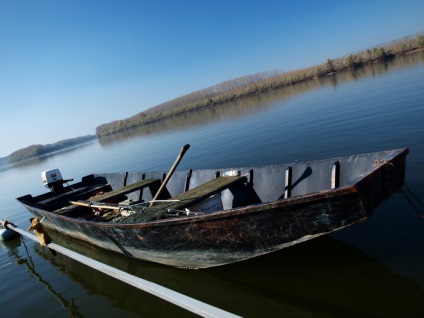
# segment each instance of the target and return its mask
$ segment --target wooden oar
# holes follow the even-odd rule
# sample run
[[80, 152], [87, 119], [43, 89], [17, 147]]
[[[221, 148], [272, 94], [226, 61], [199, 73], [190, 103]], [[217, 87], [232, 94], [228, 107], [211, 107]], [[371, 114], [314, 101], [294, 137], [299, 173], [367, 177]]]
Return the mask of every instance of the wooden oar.
[[[69, 203], [73, 205], [86, 207], [95, 208], [99, 208], [117, 210], [123, 209], [124, 210], [130, 210], [140, 204], [130, 205], [115, 204], [109, 203], [104, 203], [95, 201], [79, 200], [77, 201], [69, 201]], [[180, 202], [180, 200], [157, 200], [154, 202]], [[143, 204], [151, 203], [153, 201], [149, 201], [144, 203]]]
[[69, 202], [73, 205], [88, 207], [93, 208], [99, 208], [108, 209], [119, 210], [124, 207], [123, 206], [106, 204], [99, 203], [97, 202], [83, 201], [79, 200], [81, 201], [71, 201]]
[[171, 168], [168, 173], [166, 177], [150, 204], [149, 207], [151, 207], [156, 200], [160, 195], [162, 191], [166, 185], [173, 173], [177, 167], [179, 163], [183, 157], [186, 151], [189, 149], [190, 145], [189, 144], [185, 144], [187, 145], [183, 146], [176, 160]]

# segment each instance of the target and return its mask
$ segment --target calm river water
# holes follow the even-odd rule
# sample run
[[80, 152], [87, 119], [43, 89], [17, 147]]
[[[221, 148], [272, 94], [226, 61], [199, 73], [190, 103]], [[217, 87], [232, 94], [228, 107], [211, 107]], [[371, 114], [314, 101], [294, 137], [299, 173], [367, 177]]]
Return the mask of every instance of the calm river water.
[[[237, 167], [299, 161], [404, 147], [409, 147], [406, 183], [419, 199], [424, 202], [424, 66], [424, 52], [420, 52], [350, 73], [345, 73], [211, 109], [95, 142], [70, 150], [12, 167], [0, 167], [0, 219], [7, 219], [26, 230], [31, 215], [14, 200], [26, 193], [37, 194], [44, 192], [40, 174], [44, 169], [59, 168], [65, 178], [80, 179], [83, 175], [95, 172], [150, 170], [169, 170], [183, 144], [190, 143], [191, 147], [180, 164], [181, 169]], [[397, 195], [381, 206], [370, 220], [329, 236], [322, 237], [272, 254], [232, 265], [203, 270], [182, 270], [131, 260], [65, 239], [59, 243], [133, 274], [244, 317], [424, 317], [424, 216], [424, 206], [417, 203], [418, 211], [414, 210], [402, 195]], [[7, 317], [190, 317], [194, 315], [60, 255], [53, 258], [46, 249], [28, 240], [0, 244], [1, 316]]]

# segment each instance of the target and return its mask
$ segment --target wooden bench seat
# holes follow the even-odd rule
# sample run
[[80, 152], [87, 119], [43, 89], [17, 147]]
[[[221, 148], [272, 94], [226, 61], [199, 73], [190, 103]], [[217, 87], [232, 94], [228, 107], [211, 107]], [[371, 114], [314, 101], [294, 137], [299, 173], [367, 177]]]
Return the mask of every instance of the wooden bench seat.
[[137, 213], [123, 218], [118, 222], [128, 223], [137, 222], [144, 222], [161, 219], [168, 210], [180, 210], [190, 206], [224, 190], [231, 187], [240, 185], [247, 182], [247, 178], [238, 176], [230, 176], [228, 177], [219, 177], [212, 180], [189, 190], [167, 200], [161, 200], [155, 203], [150, 207], [145, 208], [141, 214]]
[[170, 200], [180, 200], [170, 206], [168, 203], [167, 208], [172, 209], [183, 209], [189, 206], [206, 199], [213, 195], [218, 193], [230, 187], [247, 182], [247, 178], [243, 176], [231, 176], [227, 177], [219, 177], [212, 180], [189, 190], [176, 196], [171, 198]]
[[54, 210], [63, 205], [63, 202], [67, 202], [71, 199], [76, 200], [88, 197], [99, 191], [108, 191], [112, 188], [108, 184], [98, 185], [97, 184], [77, 189], [73, 189], [71, 190], [52, 197], [38, 202], [41, 205], [45, 208], [47, 207], [51, 210]]
[[91, 198], [92, 201], [105, 202], [114, 200], [124, 196], [129, 193], [140, 190], [146, 187], [151, 186], [157, 186], [157, 188], [160, 184], [160, 180], [158, 179], [144, 179], [139, 181], [138, 181], [129, 185], [125, 186], [122, 188], [94, 196], [95, 197]]

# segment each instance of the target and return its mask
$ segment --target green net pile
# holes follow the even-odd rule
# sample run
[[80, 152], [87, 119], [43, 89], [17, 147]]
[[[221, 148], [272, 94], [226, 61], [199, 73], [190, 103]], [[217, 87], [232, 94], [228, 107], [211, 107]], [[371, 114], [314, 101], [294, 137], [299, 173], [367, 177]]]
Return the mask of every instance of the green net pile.
[[122, 211], [125, 211], [127, 215], [125, 216], [120, 215], [114, 219], [114, 223], [136, 223], [152, 221], [161, 219], [165, 216], [167, 212], [171, 207], [175, 206], [176, 202], [174, 201], [155, 201], [151, 207], [151, 202], [145, 202], [137, 204], [127, 206], [122, 208]]

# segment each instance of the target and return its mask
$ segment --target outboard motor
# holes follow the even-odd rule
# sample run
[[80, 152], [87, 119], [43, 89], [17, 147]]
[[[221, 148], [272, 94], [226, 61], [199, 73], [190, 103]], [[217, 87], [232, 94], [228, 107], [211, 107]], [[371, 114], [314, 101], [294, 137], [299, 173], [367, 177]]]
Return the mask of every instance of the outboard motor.
[[41, 174], [42, 180], [45, 187], [50, 189], [51, 191], [52, 192], [57, 194], [63, 192], [63, 184], [73, 180], [74, 179], [64, 180], [63, 179], [61, 173], [59, 169], [53, 169], [51, 170], [43, 171]]

